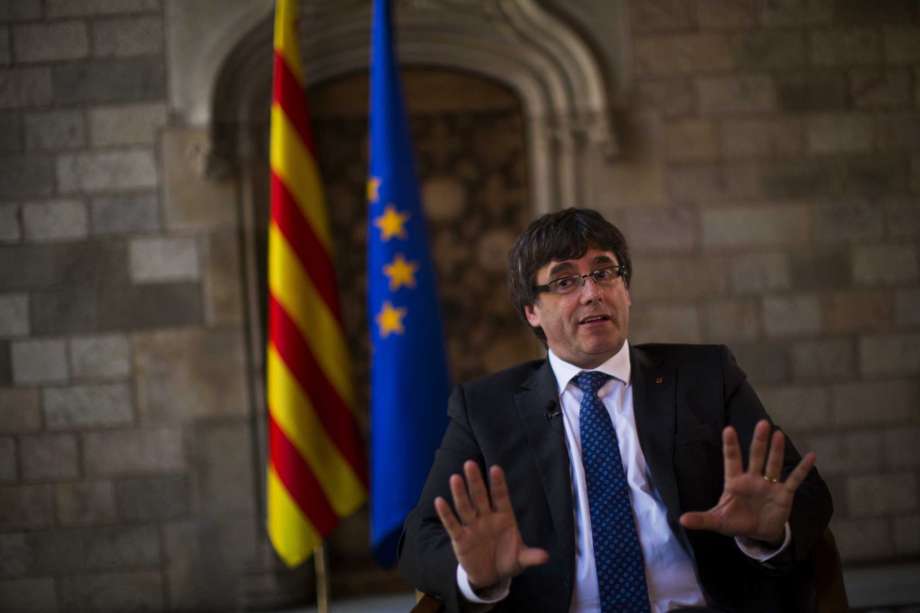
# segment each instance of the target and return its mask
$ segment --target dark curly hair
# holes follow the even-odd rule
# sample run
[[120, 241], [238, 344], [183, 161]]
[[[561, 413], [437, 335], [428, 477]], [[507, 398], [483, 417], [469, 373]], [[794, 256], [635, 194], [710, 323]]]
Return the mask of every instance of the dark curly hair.
[[[587, 209], [569, 208], [557, 212], [546, 214], [533, 221], [518, 238], [509, 253], [509, 274], [508, 278], [511, 301], [518, 314], [526, 323], [525, 306], [534, 304], [539, 296], [534, 288], [536, 272], [549, 262], [580, 258], [591, 248], [614, 252], [619, 263], [625, 267], [626, 272], [623, 279], [628, 288], [632, 271], [627, 242], [621, 231], [595, 210]], [[535, 333], [545, 345], [546, 337], [541, 327], [533, 327]]]

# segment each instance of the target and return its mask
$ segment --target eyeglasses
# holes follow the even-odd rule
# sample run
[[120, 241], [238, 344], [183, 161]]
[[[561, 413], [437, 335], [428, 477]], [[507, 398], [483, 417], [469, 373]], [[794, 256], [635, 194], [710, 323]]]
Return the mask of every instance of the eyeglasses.
[[619, 277], [626, 277], [627, 271], [625, 265], [620, 264], [601, 268], [582, 275], [571, 275], [558, 278], [551, 281], [544, 285], [535, 285], [533, 289], [538, 292], [547, 292], [560, 295], [569, 294], [583, 287], [590, 277], [597, 286], [605, 287], [613, 285]]

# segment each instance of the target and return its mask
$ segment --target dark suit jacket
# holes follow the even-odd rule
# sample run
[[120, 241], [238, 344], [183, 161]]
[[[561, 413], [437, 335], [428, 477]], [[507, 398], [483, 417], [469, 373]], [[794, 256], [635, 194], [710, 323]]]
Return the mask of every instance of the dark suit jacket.
[[[733, 539], [713, 533], [684, 530], [677, 522], [682, 512], [708, 509], [716, 503], [723, 489], [722, 428], [730, 424], [738, 430], [745, 463], [755, 423], [768, 415], [727, 348], [721, 346], [679, 345], [639, 345], [630, 348], [634, 411], [639, 440], [655, 486], [667, 508], [668, 523], [695, 562], [698, 578], [711, 605], [729, 611], [797, 611], [808, 598], [811, 566], [805, 563], [833, 513], [829, 491], [814, 469], [796, 493], [791, 519], [792, 547], [767, 566], [751, 560], [739, 551]], [[574, 575], [574, 520], [570, 470], [562, 419], [550, 416], [558, 409], [557, 384], [547, 360], [523, 364], [456, 388], [448, 404], [450, 422], [418, 504], [407, 519], [400, 545], [400, 570], [413, 586], [444, 601], [449, 611], [461, 610], [466, 603], [456, 585], [456, 557], [432, 505], [436, 495], [451, 499], [447, 479], [469, 458], [483, 466], [500, 465], [505, 471], [515, 514], [526, 545], [545, 548], [551, 556], [547, 564], [529, 569], [512, 580], [510, 594], [494, 611], [569, 611]], [[783, 476], [794, 468], [801, 456], [787, 440]]]

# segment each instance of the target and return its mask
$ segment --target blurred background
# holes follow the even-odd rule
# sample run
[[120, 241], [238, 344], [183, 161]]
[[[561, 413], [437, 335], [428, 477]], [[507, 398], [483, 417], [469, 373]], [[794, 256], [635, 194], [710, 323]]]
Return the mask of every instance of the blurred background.
[[[717, 342], [729, 344], [769, 410], [802, 450], [815, 450], [836, 502], [832, 525], [842, 554], [851, 604], [862, 609], [917, 611], [920, 596], [920, 2], [909, 0], [409, 0], [394, 3], [400, 56], [454, 380], [463, 380], [540, 355], [542, 349], [510, 308], [504, 283], [505, 257], [513, 239], [535, 215], [571, 205], [595, 207], [623, 229], [635, 254], [631, 341]], [[264, 610], [309, 604], [315, 591], [312, 564], [290, 571], [278, 562], [263, 531], [265, 458], [264, 353], [273, 3], [268, 0], [0, 0], [0, 608], [4, 611], [209, 611]], [[330, 212], [362, 428], [367, 432], [368, 368], [365, 255], [370, 6], [365, 0], [302, 0], [301, 43], [319, 159]], [[345, 520], [328, 543], [333, 599], [410, 592], [395, 572], [377, 567], [368, 550], [367, 511]]]

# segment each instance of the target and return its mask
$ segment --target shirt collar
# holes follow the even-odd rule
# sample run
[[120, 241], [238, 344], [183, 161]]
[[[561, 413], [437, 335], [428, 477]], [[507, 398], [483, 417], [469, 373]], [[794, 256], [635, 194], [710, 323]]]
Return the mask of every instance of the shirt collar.
[[[631, 371], [628, 340], [625, 340], [620, 350], [606, 361], [593, 370], [605, 373], [623, 382], [628, 385], [630, 381]], [[584, 370], [579, 367], [565, 361], [557, 356], [553, 351], [549, 349], [548, 354], [549, 363], [556, 378], [559, 393], [561, 394], [574, 377]]]

